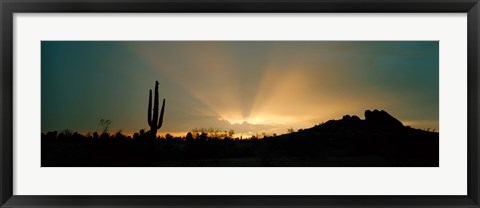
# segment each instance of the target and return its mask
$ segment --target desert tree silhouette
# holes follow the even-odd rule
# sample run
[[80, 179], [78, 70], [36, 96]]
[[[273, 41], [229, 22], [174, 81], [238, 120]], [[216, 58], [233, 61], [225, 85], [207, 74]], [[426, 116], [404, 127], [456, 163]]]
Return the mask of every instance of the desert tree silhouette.
[[[99, 124], [98, 122], [98, 126], [100, 126], [102, 131], [101, 130], [102, 134], [104, 133], [108, 133], [108, 131], [109, 127], [112, 122], [112, 121], [108, 119], [102, 119], [104, 118], [100, 119]], [[97, 130], [98, 132], [98, 129]]]

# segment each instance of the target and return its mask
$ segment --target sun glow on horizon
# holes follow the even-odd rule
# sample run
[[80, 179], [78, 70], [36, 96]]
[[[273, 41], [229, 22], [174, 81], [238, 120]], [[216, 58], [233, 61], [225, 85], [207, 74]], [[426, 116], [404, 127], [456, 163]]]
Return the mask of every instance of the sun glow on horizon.
[[223, 116], [217, 119], [222, 120], [228, 121], [231, 124], [240, 124], [247, 123], [255, 125], [287, 125], [287, 123], [283, 121], [284, 119], [275, 118], [257, 117], [241, 118], [243, 117], [235, 117]]

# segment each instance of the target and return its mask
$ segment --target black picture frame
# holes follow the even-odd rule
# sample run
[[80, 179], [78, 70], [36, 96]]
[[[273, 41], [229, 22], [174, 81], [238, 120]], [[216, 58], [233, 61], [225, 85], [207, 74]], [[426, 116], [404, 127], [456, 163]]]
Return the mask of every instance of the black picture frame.
[[[87, 0], [83, 1], [73, 0], [0, 0], [1, 16], [1, 83], [0, 87], [1, 107], [0, 178], [0, 201], [1, 207], [71, 207], [109, 207], [113, 206], [130, 207], [271, 207], [370, 207], [374, 206], [387, 207], [480, 207], [479, 186], [479, 134], [478, 123], [479, 113], [478, 109], [479, 77], [479, 18], [480, 9], [479, 0], [336, 0], [216, 0]], [[318, 12], [341, 13], [415, 13], [419, 12], [432, 13], [467, 13], [468, 23], [468, 190], [468, 194], [464, 196], [331, 196], [324, 195], [320, 196], [87, 196], [35, 196], [13, 195], [13, 112], [13, 13], [83, 13], [114, 13], [118, 12], [135, 13], [152, 12], [179, 13], [193, 12], [234, 13], [256, 13], [260, 12], [271, 13], [289, 12], [296, 13], [314, 13]]]

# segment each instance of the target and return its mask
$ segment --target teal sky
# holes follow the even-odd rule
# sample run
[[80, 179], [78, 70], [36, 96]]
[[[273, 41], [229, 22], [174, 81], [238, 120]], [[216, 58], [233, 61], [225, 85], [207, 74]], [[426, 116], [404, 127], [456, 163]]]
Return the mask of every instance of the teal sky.
[[147, 122], [148, 90], [154, 88], [155, 79], [159, 81], [159, 96], [166, 99], [164, 125], [159, 133], [183, 134], [194, 128], [205, 128], [234, 129], [238, 136], [259, 133], [286, 133], [288, 128], [309, 128], [316, 124], [332, 119], [340, 119], [344, 114], [357, 115], [363, 119], [363, 112], [368, 109], [383, 109], [406, 124], [416, 128], [438, 129], [439, 107], [439, 41], [215, 41], [41, 41], [41, 124], [42, 132], [67, 129], [84, 133], [97, 131], [99, 119], [111, 119], [111, 133], [121, 130], [127, 133], [149, 128]]

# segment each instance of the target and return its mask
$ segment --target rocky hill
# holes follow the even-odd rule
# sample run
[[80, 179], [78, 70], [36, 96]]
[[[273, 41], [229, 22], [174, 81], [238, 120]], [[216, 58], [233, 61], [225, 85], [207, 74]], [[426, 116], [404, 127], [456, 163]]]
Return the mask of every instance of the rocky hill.
[[[281, 141], [286, 144], [278, 145], [278, 147], [285, 147], [284, 151], [299, 154], [305, 156], [307, 155], [324, 157], [326, 161], [332, 159], [332, 166], [336, 166], [342, 162], [333, 162], [340, 159], [345, 166], [438, 166], [439, 162], [439, 132], [434, 132], [426, 131], [405, 126], [399, 120], [382, 110], [367, 110], [365, 113], [365, 119], [363, 120], [356, 116], [345, 115], [341, 120], [332, 120], [308, 129], [300, 130], [294, 133], [278, 136], [275, 140]], [[360, 159], [354, 161], [350, 158], [355, 158]]]

